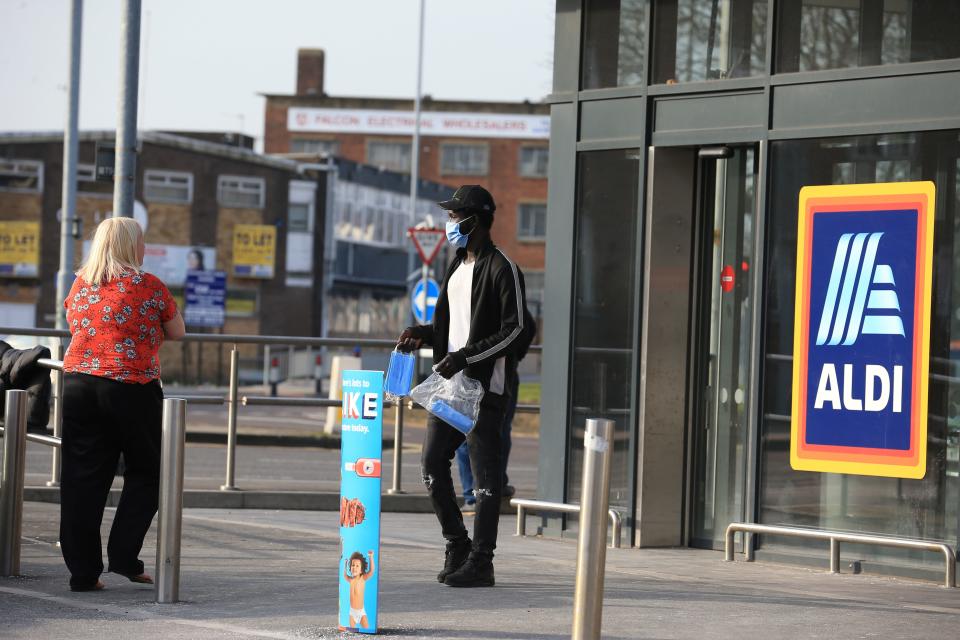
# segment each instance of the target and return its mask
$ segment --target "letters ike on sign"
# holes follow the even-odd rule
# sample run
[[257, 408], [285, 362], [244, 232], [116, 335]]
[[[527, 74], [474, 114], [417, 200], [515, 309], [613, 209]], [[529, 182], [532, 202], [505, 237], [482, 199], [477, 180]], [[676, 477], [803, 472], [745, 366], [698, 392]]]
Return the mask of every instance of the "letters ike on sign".
[[932, 182], [900, 183], [805, 187], [800, 191], [799, 210], [791, 431], [791, 467], [800, 470], [921, 479], [926, 472], [927, 402], [935, 188]]

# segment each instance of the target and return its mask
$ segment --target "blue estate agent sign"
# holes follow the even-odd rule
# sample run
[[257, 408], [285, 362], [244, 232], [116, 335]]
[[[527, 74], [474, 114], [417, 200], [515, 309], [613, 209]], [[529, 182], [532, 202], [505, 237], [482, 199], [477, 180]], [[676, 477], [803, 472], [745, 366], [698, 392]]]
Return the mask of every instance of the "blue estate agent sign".
[[341, 554], [339, 566], [339, 604], [338, 625], [341, 630], [347, 629], [371, 634], [377, 632], [379, 574], [380, 566], [380, 534], [383, 372], [374, 371], [345, 371], [342, 376], [341, 479], [340, 521]]
[[224, 326], [226, 287], [226, 275], [224, 271], [200, 271], [192, 270], [187, 272], [184, 291], [185, 297], [184, 322], [189, 326], [220, 327]]
[[422, 280], [418, 281], [414, 289], [412, 297], [412, 307], [414, 316], [417, 321], [422, 324], [427, 324], [432, 322], [434, 312], [439, 293], [439, 286], [436, 280], [429, 278], [427, 282], [426, 313], [424, 313], [424, 289]]

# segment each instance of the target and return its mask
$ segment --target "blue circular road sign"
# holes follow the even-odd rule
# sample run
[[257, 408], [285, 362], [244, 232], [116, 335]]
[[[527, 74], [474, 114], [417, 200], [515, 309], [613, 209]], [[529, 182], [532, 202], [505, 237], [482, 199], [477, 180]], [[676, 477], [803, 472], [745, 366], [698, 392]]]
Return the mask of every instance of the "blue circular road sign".
[[412, 308], [414, 316], [419, 324], [426, 324], [432, 322], [434, 312], [439, 292], [439, 286], [436, 280], [431, 278], [427, 280], [426, 308], [424, 310], [424, 291], [423, 280], [418, 281], [414, 289], [412, 297]]

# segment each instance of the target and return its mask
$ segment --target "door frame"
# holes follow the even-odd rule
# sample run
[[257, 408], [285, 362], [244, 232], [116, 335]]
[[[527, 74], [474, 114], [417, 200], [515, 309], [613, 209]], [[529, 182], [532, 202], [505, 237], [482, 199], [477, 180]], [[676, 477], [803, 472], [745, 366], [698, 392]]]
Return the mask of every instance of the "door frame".
[[[683, 544], [688, 547], [693, 546], [697, 444], [696, 429], [702, 426], [700, 416], [705, 405], [701, 385], [703, 377], [698, 368], [702, 362], [701, 354], [705, 342], [709, 342], [709, 322], [703, 322], [711, 300], [706, 295], [713, 255], [707, 255], [709, 227], [713, 217], [704, 214], [708, 186], [704, 178], [703, 164], [712, 159], [699, 157], [699, 150], [710, 146], [753, 147], [755, 155], [755, 174], [752, 258], [750, 270], [752, 306], [750, 311], [748, 335], [750, 368], [746, 380], [750, 392], [747, 400], [745, 428], [743, 481], [740, 496], [744, 521], [752, 523], [757, 521], [759, 457], [760, 400], [762, 393], [762, 324], [764, 297], [763, 288], [767, 178], [768, 172], [767, 141], [759, 141], [725, 145], [707, 144], [690, 147], [697, 158], [697, 166], [694, 176], [695, 197], [692, 224], [694, 235], [691, 261], [690, 306], [688, 361], [687, 423], [686, 428]], [[743, 544], [754, 545], [754, 535], [737, 534], [737, 549], [743, 551]]]

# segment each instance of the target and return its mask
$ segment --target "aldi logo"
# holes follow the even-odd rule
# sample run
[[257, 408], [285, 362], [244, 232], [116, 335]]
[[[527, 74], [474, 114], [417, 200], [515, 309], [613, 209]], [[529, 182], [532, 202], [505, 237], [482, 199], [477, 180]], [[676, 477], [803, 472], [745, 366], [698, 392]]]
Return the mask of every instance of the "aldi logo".
[[930, 182], [805, 187], [800, 192], [791, 441], [791, 467], [802, 470], [922, 479], [926, 468], [927, 385], [935, 186]]

